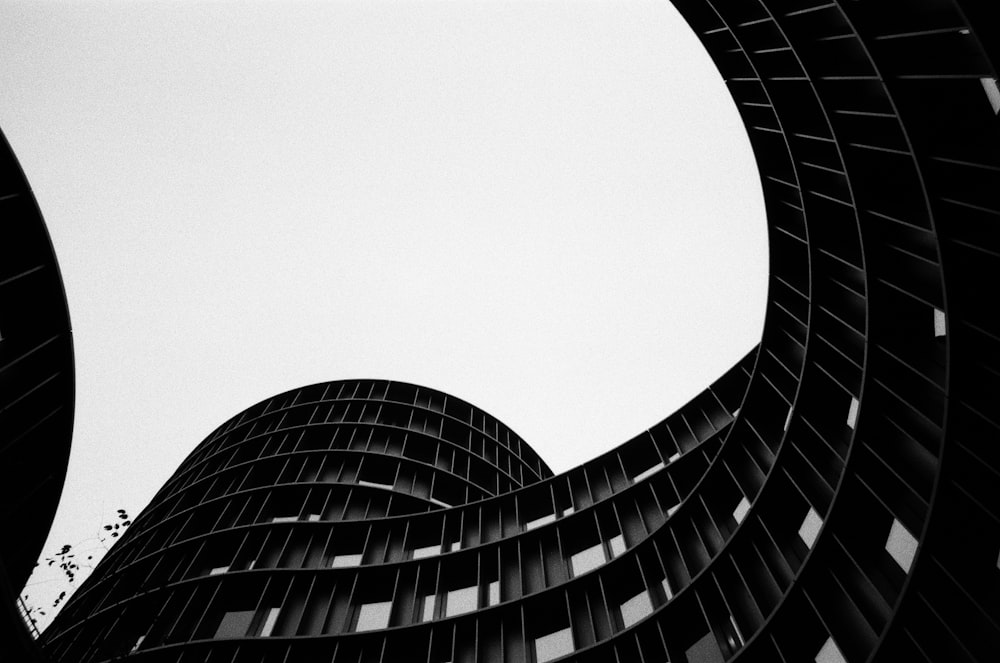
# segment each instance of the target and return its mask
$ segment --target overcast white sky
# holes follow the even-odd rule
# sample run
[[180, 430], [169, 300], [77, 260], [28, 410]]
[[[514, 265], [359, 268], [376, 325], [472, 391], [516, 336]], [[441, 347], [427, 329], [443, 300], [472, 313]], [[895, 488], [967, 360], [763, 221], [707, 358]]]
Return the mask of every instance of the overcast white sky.
[[[307, 383], [353, 377], [390, 378], [425, 384], [471, 401], [513, 427], [559, 472], [623, 441], [674, 411], [748, 351], [760, 337], [765, 299], [767, 249], [760, 185], [745, 133], [723, 83], [693, 34], [667, 2], [591, 2], [65, 3], [5, 1], [0, 26], [0, 123], [28, 175], [55, 243], [74, 323], [77, 379], [76, 430], [63, 500], [46, 550], [87, 542], [119, 507], [135, 515], [199, 441], [225, 419], [263, 398]], [[65, 583], [37, 574], [28, 590], [43, 608]]]

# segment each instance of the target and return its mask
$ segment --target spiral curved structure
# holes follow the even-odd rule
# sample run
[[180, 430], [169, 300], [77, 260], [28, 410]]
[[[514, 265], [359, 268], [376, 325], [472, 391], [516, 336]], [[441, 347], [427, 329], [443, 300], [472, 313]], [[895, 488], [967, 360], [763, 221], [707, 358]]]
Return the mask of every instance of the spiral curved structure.
[[674, 0], [716, 62], [742, 115], [758, 162], [768, 216], [771, 266], [765, 327], [759, 347], [682, 410], [608, 453], [557, 477], [506, 427], [470, 405], [429, 389], [378, 381], [333, 382], [280, 395], [233, 418], [198, 447], [45, 633], [48, 650], [57, 660], [246, 661], [597, 662], [993, 661], [1000, 646], [1000, 415], [1000, 317], [994, 312], [1000, 271], [997, 31], [983, 3], [952, 0], [893, 2], [758, 0]]

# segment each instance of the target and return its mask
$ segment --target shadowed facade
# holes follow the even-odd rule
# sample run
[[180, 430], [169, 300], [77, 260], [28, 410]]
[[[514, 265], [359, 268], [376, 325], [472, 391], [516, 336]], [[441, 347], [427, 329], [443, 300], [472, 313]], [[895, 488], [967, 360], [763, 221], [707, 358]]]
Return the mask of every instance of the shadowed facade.
[[48, 535], [62, 491], [69, 457], [74, 411], [74, 363], [69, 314], [58, 264], [40, 211], [28, 183], [6, 138], [0, 133], [0, 533], [0, 601], [5, 607], [0, 613], [0, 659], [32, 660], [38, 654], [33, 637], [38, 635], [28, 617], [28, 608], [19, 598]]

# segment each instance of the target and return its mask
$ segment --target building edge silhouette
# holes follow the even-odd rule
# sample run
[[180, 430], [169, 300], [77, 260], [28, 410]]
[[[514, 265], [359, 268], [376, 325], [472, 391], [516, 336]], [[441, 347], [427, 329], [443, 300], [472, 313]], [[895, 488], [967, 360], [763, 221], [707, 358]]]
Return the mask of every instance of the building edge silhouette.
[[66, 297], [56, 258], [44, 221], [26, 178], [5, 136], [0, 132], [0, 248], [0, 532], [0, 602], [4, 607], [0, 615], [0, 660], [37, 660], [40, 654], [35, 642], [37, 631], [20, 596], [45, 543], [60, 498], [68, 462], [73, 423], [75, 382], [72, 337]]
[[46, 649], [55, 660], [246, 661], [296, 660], [465, 662], [626, 661], [748, 662], [993, 661], [1000, 646], [1000, 453], [996, 444], [1000, 387], [1000, 321], [991, 304], [1000, 275], [1000, 142], [998, 134], [997, 34], [983, 3], [959, 0], [910, 3], [674, 0], [717, 64], [743, 118], [757, 159], [767, 212], [771, 263], [765, 327], [758, 348], [679, 412], [595, 460], [553, 477], [529, 447], [479, 409], [449, 413], [453, 397], [424, 388], [379, 381], [329, 382], [280, 395], [229, 420], [196, 449], [44, 634]]

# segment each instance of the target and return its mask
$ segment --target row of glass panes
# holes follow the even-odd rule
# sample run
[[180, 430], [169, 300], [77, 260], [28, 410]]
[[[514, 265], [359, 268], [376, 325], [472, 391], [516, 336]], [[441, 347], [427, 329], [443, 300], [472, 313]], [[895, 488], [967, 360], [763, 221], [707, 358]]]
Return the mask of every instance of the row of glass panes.
[[[321, 519], [321, 514], [317, 512], [308, 512], [307, 508], [303, 514], [280, 514], [270, 516], [270, 522], [291, 522], [301, 520], [314, 522]], [[426, 555], [438, 554], [443, 551], [440, 545], [435, 544], [420, 548], [414, 553], [414, 557], [417, 558]], [[612, 541], [612, 546], [624, 545], [624, 538], [619, 534]], [[450, 543], [449, 548], [450, 551], [457, 550], [460, 545], [460, 541]], [[564, 514], [572, 513], [572, 508], [567, 508], [564, 512]], [[347, 565], [342, 559], [337, 565]], [[658, 466], [650, 469], [659, 470]], [[549, 519], [540, 519], [543, 522]], [[357, 559], [355, 556], [348, 559]], [[542, 523], [537, 522], [534, 526]], [[303, 498], [308, 502], [308, 498]]]
[[[510, 450], [520, 457], [527, 453], [525, 460], [534, 473], [540, 473], [540, 460], [534, 452], [527, 448], [521, 440], [495, 419], [473, 408], [469, 417], [457, 417], [452, 413], [426, 407], [417, 401], [413, 403], [377, 397], [365, 397], [343, 396], [338, 396], [317, 401], [300, 402], [290, 405], [286, 395], [282, 406], [275, 408], [266, 408], [265, 412], [242, 418], [236, 423], [220, 433], [227, 434], [237, 427], [254, 422], [259, 422], [259, 418], [267, 414], [297, 409], [309, 404], [316, 404], [312, 414], [304, 419], [312, 422], [320, 404], [355, 403], [380, 407], [382, 403], [399, 403], [405, 406], [409, 415], [407, 424], [400, 424], [406, 427], [412, 419], [415, 413], [426, 411], [442, 414], [475, 430], [484, 434], [496, 443]], [[487, 418], [492, 425], [488, 427], [482, 424]], [[378, 415], [374, 414], [368, 420], [373, 421]], [[215, 441], [211, 436], [206, 442]], [[253, 436], [247, 434], [244, 439]], [[361, 420], [366, 420], [363, 415]]]
[[[645, 473], [641, 473], [632, 479], [635, 481], [642, 480], [649, 473], [653, 473], [662, 467], [662, 461], [661, 464], [648, 469]], [[679, 452], [675, 452], [670, 458], [669, 461], [671, 462], [679, 458]], [[450, 503], [440, 499], [437, 503], [443, 506]], [[683, 412], [679, 412], [674, 418], [677, 416], [683, 417]]]
[[[470, 450], [468, 441], [464, 444], [457, 444], [456, 448], [461, 452], [470, 453], [484, 460], [491, 466], [513, 477], [516, 483], [521, 484], [527, 479], [523, 471], [536, 472], [525, 461], [514, 456], [505, 450], [495, 459], [492, 454], [480, 454]], [[227, 465], [249, 461], [280, 453], [285, 442], [280, 443], [268, 454], [268, 448], [273, 440], [273, 436], [266, 439], [256, 453], [247, 454], [248, 446], [237, 449], [229, 458]], [[173, 486], [172, 495], [213, 472], [218, 471], [218, 467], [202, 464], [198, 474], [193, 474], [194, 465], [186, 463], [177, 474], [187, 474], [187, 480], [181, 485]], [[337, 438], [350, 432], [353, 436], [357, 429], [352, 427], [334, 427], [327, 448], [340, 448], [335, 442]], [[300, 445], [306, 431], [304, 428], [293, 441], [288, 442], [286, 451], [295, 451]], [[365, 440], [363, 450], [369, 450], [372, 442], [375, 438], [371, 436], [372, 431], [368, 429], [369, 439]], [[454, 445], [456, 441], [440, 440]], [[407, 442], [404, 438], [404, 456]], [[352, 442], [345, 448], [353, 448]], [[238, 443], [242, 446], [246, 441]], [[287, 434], [284, 440], [289, 440]], [[314, 448], [310, 450], [321, 450]]]
[[[350, 478], [357, 474], [360, 461], [355, 462], [354, 465], [346, 464], [341, 460], [340, 464], [327, 464], [331, 457], [327, 455], [303, 455], [299, 457], [291, 456], [287, 457], [282, 465], [274, 469], [274, 482], [259, 478], [260, 465], [246, 467], [247, 472], [240, 481], [240, 476], [230, 475], [228, 479], [223, 476], [206, 477], [214, 482], [205, 488], [209, 498], [231, 494], [234, 484], [237, 491], [242, 489], [252, 472], [256, 472], [255, 485], [265, 486], [274, 483], [288, 483], [279, 480], [282, 473], [286, 472], [292, 462], [305, 463], [300, 465], [295, 465], [292, 469], [298, 468], [298, 476], [290, 478], [296, 480], [302, 479], [302, 472], [306, 472], [310, 458], [318, 459], [319, 465], [306, 475], [306, 482], [315, 481], [337, 483], [346, 468]], [[462, 502], [472, 499], [480, 499], [488, 495], [477, 484], [470, 486], [455, 486], [456, 489], [467, 491], [474, 489], [475, 495], [450, 496], [448, 500]], [[203, 501], [206, 497], [183, 495], [174, 504], [173, 510], [166, 513], [165, 517]], [[360, 485], [392, 489], [392, 484], [356, 479], [355, 482]], [[439, 505], [450, 504], [438, 497], [431, 497], [403, 489], [402, 492], [433, 500]], [[210, 495], [221, 480], [228, 481], [231, 485], [218, 495]], [[440, 490], [441, 483], [436, 474], [431, 474], [431, 491], [435, 485]], [[330, 478], [326, 476], [331, 469], [336, 469], [336, 476]], [[402, 467], [401, 463], [397, 468], [397, 475]], [[157, 510], [165, 508], [158, 505]]]

